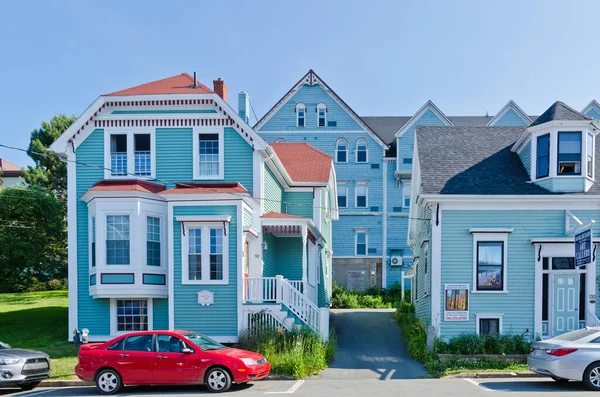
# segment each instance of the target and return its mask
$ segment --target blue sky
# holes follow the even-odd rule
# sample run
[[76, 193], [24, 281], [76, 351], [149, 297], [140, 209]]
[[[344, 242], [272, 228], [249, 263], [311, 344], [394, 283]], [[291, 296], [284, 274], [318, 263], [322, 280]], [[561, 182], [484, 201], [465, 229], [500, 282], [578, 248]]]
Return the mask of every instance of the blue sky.
[[[480, 115], [497, 112], [511, 98], [529, 114], [539, 114], [558, 99], [580, 110], [594, 98], [600, 100], [600, 51], [598, 37], [600, 2], [596, 1], [399, 1], [174, 1], [18, 1], [0, 3], [0, 125], [0, 143], [26, 148], [31, 130], [58, 113], [79, 115], [98, 95], [180, 73], [197, 71], [200, 80], [210, 87], [219, 76], [228, 84], [232, 106], [237, 109], [237, 92], [248, 91], [259, 118], [305, 73], [312, 67], [359, 115], [412, 115], [430, 98], [448, 115]], [[0, 148], [0, 157], [24, 166], [31, 163], [26, 154]]]

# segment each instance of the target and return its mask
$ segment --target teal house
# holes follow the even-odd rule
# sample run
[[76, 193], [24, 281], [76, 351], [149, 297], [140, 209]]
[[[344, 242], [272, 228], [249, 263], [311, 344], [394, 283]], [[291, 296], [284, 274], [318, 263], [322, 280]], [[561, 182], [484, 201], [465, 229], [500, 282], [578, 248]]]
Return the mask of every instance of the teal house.
[[[505, 110], [507, 124], [481, 125], [417, 126], [415, 130], [412, 170], [411, 206], [407, 241], [414, 251], [414, 264], [408, 273], [413, 282], [412, 297], [418, 316], [435, 329], [438, 336], [448, 338], [464, 333], [491, 334], [511, 333], [546, 338], [586, 326], [599, 326], [600, 306], [596, 302], [598, 292], [596, 247], [600, 242], [600, 234], [596, 222], [600, 217], [600, 181], [596, 180], [600, 165], [598, 142], [600, 108], [593, 102], [581, 112], [557, 101], [546, 112], [523, 125], [528, 116], [510, 109]], [[591, 229], [591, 237], [585, 253], [576, 256], [575, 235]]]
[[312, 329], [327, 338], [332, 279], [332, 227], [338, 216], [335, 173], [332, 157], [303, 142], [269, 144], [248, 125], [246, 115], [234, 112], [227, 102], [227, 86], [222, 79], [215, 80], [213, 90], [200, 83], [195, 77], [183, 74], [100, 96], [50, 148], [68, 163], [69, 330], [88, 328], [90, 341], [102, 341], [129, 331], [169, 329], [187, 329], [203, 333], [221, 342], [236, 342], [243, 332], [256, 326], [304, 327]]

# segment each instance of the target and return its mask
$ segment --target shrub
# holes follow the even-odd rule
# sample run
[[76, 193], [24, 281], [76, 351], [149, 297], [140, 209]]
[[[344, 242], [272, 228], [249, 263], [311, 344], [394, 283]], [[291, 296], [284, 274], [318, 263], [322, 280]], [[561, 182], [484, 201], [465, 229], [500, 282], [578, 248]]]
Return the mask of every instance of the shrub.
[[469, 334], [464, 334], [453, 338], [446, 342], [438, 340], [435, 345], [437, 353], [444, 354], [470, 355], [477, 354], [528, 354], [532, 344], [522, 335], [510, 334], [504, 334], [500, 336], [493, 336]]
[[[400, 285], [396, 284], [390, 288], [384, 289], [373, 287], [367, 288], [364, 292], [348, 291], [345, 287], [334, 284], [332, 294], [332, 308], [344, 308], [348, 309], [363, 308], [392, 308], [398, 305], [401, 300], [402, 291]], [[410, 301], [410, 290], [405, 296], [405, 301]]]
[[67, 290], [68, 286], [67, 279], [51, 279], [48, 283], [48, 289], [51, 290]]
[[415, 313], [413, 305], [405, 302], [400, 302], [397, 308], [396, 314], [401, 330], [403, 339], [406, 344], [409, 354], [413, 358], [420, 361], [425, 362], [430, 356], [426, 349], [427, 343], [427, 337], [426, 326], [424, 322], [418, 319]]

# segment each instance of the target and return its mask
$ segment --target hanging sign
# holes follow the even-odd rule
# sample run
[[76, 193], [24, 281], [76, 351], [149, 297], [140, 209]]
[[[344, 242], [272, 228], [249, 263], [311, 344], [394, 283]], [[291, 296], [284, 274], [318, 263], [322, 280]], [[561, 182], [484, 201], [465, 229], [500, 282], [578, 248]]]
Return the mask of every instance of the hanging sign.
[[469, 284], [445, 284], [445, 290], [444, 321], [469, 321]]
[[591, 228], [583, 231], [575, 235], [575, 263], [576, 267], [578, 267], [591, 263], [592, 249], [592, 232]]

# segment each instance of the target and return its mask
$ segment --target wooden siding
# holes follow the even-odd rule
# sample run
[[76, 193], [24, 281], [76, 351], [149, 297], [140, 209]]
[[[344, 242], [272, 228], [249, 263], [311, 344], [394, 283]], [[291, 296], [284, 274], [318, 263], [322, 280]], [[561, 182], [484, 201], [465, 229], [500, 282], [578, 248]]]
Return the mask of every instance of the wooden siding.
[[497, 120], [492, 126], [526, 126], [530, 124], [527, 122], [520, 117], [515, 110], [511, 107], [506, 111], [504, 115]]
[[381, 216], [357, 215], [341, 215], [339, 220], [333, 223], [333, 249], [335, 257], [341, 256], [346, 257], [355, 255], [355, 228], [363, 228], [368, 230], [368, 249], [376, 249], [376, 253], [369, 253], [368, 256], [382, 256], [381, 248], [382, 234], [382, 223]]
[[251, 210], [246, 207], [244, 207], [243, 210], [243, 226], [246, 227], [252, 226], [253, 222], [253, 214]]
[[520, 158], [523, 165], [526, 169], [528, 174], [531, 176], [531, 142], [528, 142], [526, 146], [518, 153]]
[[285, 191], [283, 194], [283, 199], [282, 208], [283, 212], [291, 215], [300, 216], [311, 218], [313, 217], [313, 192], [303, 192]]
[[429, 108], [409, 129], [405, 131], [403, 135], [399, 139], [397, 153], [398, 164], [397, 166], [399, 171], [406, 173], [412, 173], [412, 164], [404, 164], [404, 159], [412, 159], [414, 144], [414, 137], [416, 129], [416, 126], [420, 125], [435, 126], [443, 126], [446, 124]]
[[270, 169], [265, 165], [264, 182], [264, 190], [263, 195], [264, 201], [263, 205], [265, 213], [272, 212], [276, 212], [281, 213], [282, 207], [283, 193], [283, 189], [274, 175]]
[[594, 107], [593, 107], [589, 109], [586, 114], [587, 116], [592, 118], [596, 120], [600, 120], [600, 110], [595, 109]]
[[168, 299], [153, 299], [153, 330], [169, 330], [168, 317]]

